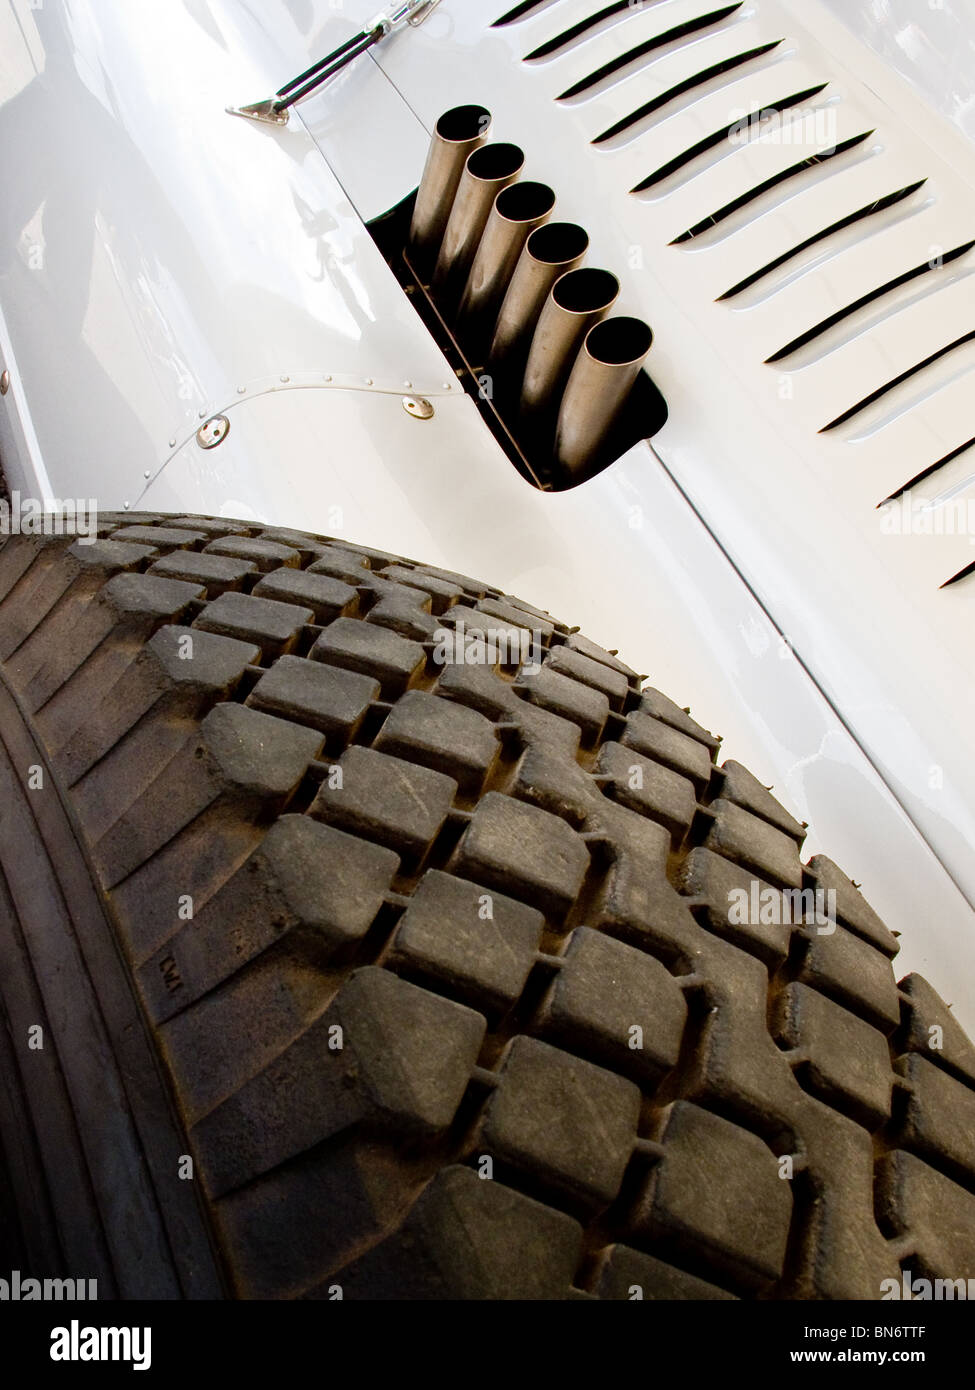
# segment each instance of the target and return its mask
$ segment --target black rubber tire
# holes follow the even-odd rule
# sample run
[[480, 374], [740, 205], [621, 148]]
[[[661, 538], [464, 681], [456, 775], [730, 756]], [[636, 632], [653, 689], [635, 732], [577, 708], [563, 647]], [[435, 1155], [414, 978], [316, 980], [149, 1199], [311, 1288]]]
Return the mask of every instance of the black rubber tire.
[[[714, 764], [720, 742], [618, 661], [567, 627], [482, 583], [338, 541], [212, 519], [104, 516], [96, 544], [15, 536], [0, 548], [0, 1179], [0, 1264], [39, 1277], [97, 1279], [99, 1297], [546, 1298], [880, 1298], [887, 1278], [975, 1278], [975, 1051], [933, 989], [915, 975], [894, 984], [895, 939], [831, 860], [800, 861], [804, 830], [742, 766]], [[784, 890], [834, 893], [835, 921], [789, 925], [737, 920], [740, 889], [789, 921]], [[494, 648], [444, 653], [442, 635], [461, 625]], [[520, 660], [528, 630], [539, 636], [542, 661]]]

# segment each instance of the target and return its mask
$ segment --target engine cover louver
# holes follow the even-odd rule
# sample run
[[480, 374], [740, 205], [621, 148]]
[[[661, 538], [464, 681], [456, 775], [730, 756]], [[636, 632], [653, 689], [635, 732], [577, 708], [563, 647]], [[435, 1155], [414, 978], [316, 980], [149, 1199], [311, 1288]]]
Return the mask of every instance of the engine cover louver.
[[[975, 675], [975, 421], [971, 407], [975, 382], [975, 153], [969, 140], [845, 25], [846, 4], [867, 25], [868, 0], [644, 0], [641, 4], [554, 0], [489, 7], [445, 0], [439, 28], [423, 26], [411, 50], [381, 55], [383, 71], [430, 130], [442, 111], [473, 100], [492, 108], [498, 138], [523, 145], [527, 173], [559, 190], [559, 216], [587, 227], [592, 264], [617, 267], [621, 286], [617, 311], [653, 324], [652, 376], [668, 402], [667, 422], [586, 487], [619, 515], [618, 543], [639, 570], [641, 548], [675, 558], [646, 498], [662, 467], [769, 614], [783, 640], [778, 652], [745, 631], [727, 670], [746, 703], [776, 657], [799, 661], [974, 905], [972, 781], [975, 777], [975, 737], [969, 716]], [[953, 21], [932, 12], [931, 35], [954, 34]], [[796, 782], [812, 785], [816, 767], [803, 761], [793, 768]], [[820, 756], [841, 765], [844, 755], [825, 736]], [[975, 91], [971, 60], [960, 52], [959, 71]], [[713, 616], [705, 607], [697, 619], [706, 633]]]
[[[884, 507], [923, 486], [932, 521], [944, 506], [975, 489], [975, 446], [967, 403], [975, 381], [975, 284], [972, 280], [975, 210], [948, 184], [933, 181], [929, 167], [911, 162], [885, 125], [882, 110], [793, 37], [780, 5], [715, 4], [706, 0], [654, 0], [598, 6], [590, 0], [539, 0], [510, 9], [495, 21], [524, 65], [543, 82], [557, 108], [572, 112], [596, 155], [599, 187], [616, 167], [616, 190], [644, 206], [652, 253], [693, 256], [700, 289], [750, 330], [758, 361], [781, 374], [785, 411], [793, 417], [798, 393], [806, 428], [849, 444], [864, 478], [875, 476], [873, 508]], [[947, 536], [934, 587], [947, 587], [975, 572], [963, 549], [968, 537]]]

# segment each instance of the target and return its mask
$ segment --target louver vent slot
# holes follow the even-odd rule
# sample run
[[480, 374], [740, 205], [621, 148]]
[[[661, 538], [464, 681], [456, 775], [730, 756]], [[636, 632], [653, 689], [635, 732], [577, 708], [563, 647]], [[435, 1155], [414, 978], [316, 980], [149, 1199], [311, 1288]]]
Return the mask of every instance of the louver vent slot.
[[[651, 54], [683, 39], [718, 25], [741, 9], [742, 0], [737, 3], [694, 18], [652, 37], [644, 42], [629, 49], [573, 84], [559, 95], [558, 100], [568, 101], [590, 90]], [[539, 56], [540, 50], [528, 57]]]
[[830, 151], [808, 157], [771, 178], [762, 182], [688, 230], [672, 241], [670, 245], [680, 245], [692, 240], [709, 230], [778, 186], [787, 182], [808, 170], [836, 158], [861, 145], [873, 135], [874, 131], [867, 131], [840, 144]]
[[888, 496], [879, 506], [884, 507], [897, 500], [907, 492], [918, 486], [957, 459], [975, 446], [975, 438], [968, 440], [919, 473], [906, 483]]
[[737, 55], [722, 62], [711, 66], [669, 89], [620, 120], [596, 137], [592, 142], [595, 146], [615, 139], [682, 96], [703, 86], [724, 74], [732, 72], [780, 48], [783, 40], [776, 40]]
[[822, 428], [820, 433], [826, 433], [842, 425], [907, 381], [911, 379], [962, 346], [975, 342], [975, 330], [956, 339], [869, 394]]
[[523, 0], [523, 3], [517, 5], [493, 23], [492, 28], [500, 28], [516, 22], [559, 2], [557, 0]]
[[[727, 141], [734, 131], [740, 128], [740, 119], [728, 124], [679, 154], [629, 190], [634, 194], [640, 194], [658, 185], [703, 155]], [[829, 83], [823, 83], [766, 105], [764, 113], [782, 113], [810, 100], [824, 91]]]
[[941, 586], [942, 589], [946, 589], [975, 574], [975, 562], [973, 562], [959, 572]]
[[823, 335], [829, 330], [866, 307], [903, 286], [926, 275], [932, 274], [963, 257], [975, 246], [975, 241], [971, 241], [942, 255], [937, 262], [927, 261], [882, 285], [851, 304], [831, 315], [789, 343], [766, 360], [767, 365], [778, 363]]
[[633, 5], [627, 0], [618, 0], [572, 26], [538, 47], [525, 56], [525, 61], [532, 61], [548, 57], [558, 52], [586, 35], [591, 33], [619, 16], [632, 15], [638, 12], [639, 7]]
[[[739, 282], [719, 297], [719, 302], [734, 298], [821, 242], [846, 229], [881, 213], [909, 198], [926, 184], [927, 180], [923, 179], [883, 198], [879, 199], [830, 225], [779, 256]], [[824, 161], [824, 156], [806, 162], [807, 167]]]
[[869, 443], [883, 431], [902, 426], [914, 418], [924, 418], [931, 410], [940, 419], [959, 410], [959, 399], [965, 403], [960, 409], [965, 410], [975, 388], [975, 344], [969, 343], [962, 346], [944, 367], [912, 378], [910, 385], [897, 392], [892, 400], [885, 399], [861, 414], [855, 426], [844, 430], [844, 436], [849, 442], [857, 444]]

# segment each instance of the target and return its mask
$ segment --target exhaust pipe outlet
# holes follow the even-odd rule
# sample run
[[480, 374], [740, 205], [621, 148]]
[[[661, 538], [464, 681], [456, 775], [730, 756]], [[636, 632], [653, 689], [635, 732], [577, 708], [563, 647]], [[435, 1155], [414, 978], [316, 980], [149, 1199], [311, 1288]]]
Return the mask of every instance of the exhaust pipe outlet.
[[556, 412], [578, 351], [588, 331], [610, 311], [620, 292], [620, 284], [616, 276], [606, 270], [586, 268], [570, 271], [557, 280], [541, 312], [529, 352], [521, 396], [521, 411], [526, 425], [540, 428], [543, 419]]
[[491, 114], [481, 105], [467, 105], [454, 108], [442, 115], [436, 124], [416, 199], [409, 236], [411, 252], [418, 269], [428, 268], [433, 264], [440, 247], [466, 161], [471, 153], [486, 142], [492, 122]]
[[474, 150], [467, 158], [446, 227], [433, 279], [434, 295], [448, 311], [455, 305], [464, 287], [493, 205], [498, 194], [517, 179], [524, 165], [524, 153], [518, 146], [506, 143], [491, 143]]
[[556, 433], [555, 452], [557, 463], [572, 476], [578, 477], [597, 459], [648, 357], [653, 341], [653, 331], [643, 320], [627, 317], [606, 318], [590, 329], [574, 363], [559, 412]]
[[514, 183], [499, 193], [490, 212], [461, 303], [459, 318], [460, 332], [475, 352], [480, 352], [506, 292], [528, 237], [534, 230], [547, 222], [555, 206], [555, 192], [546, 184], [526, 181]]
[[579, 267], [589, 249], [589, 236], [582, 227], [572, 223], [549, 223], [530, 233], [516, 266], [502, 304], [488, 358], [488, 367], [501, 381], [518, 380], [523, 374], [525, 359], [543, 307], [556, 281], [564, 274]]

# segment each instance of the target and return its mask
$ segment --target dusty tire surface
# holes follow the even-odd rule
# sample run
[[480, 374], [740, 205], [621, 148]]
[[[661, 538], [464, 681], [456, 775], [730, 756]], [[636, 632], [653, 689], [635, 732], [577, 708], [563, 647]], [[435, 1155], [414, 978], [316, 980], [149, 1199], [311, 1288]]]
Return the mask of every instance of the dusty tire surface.
[[[211, 518], [103, 515], [97, 543], [13, 536], [0, 549], [0, 1236], [8, 1268], [99, 1280], [99, 1297], [430, 1299], [877, 1299], [887, 1278], [975, 1278], [975, 1051], [942, 1001], [919, 976], [895, 982], [896, 940], [832, 860], [800, 858], [805, 829], [738, 763], [717, 764], [719, 741], [615, 658], [560, 622], [478, 581], [338, 540]], [[795, 921], [799, 903], [832, 910]]]

